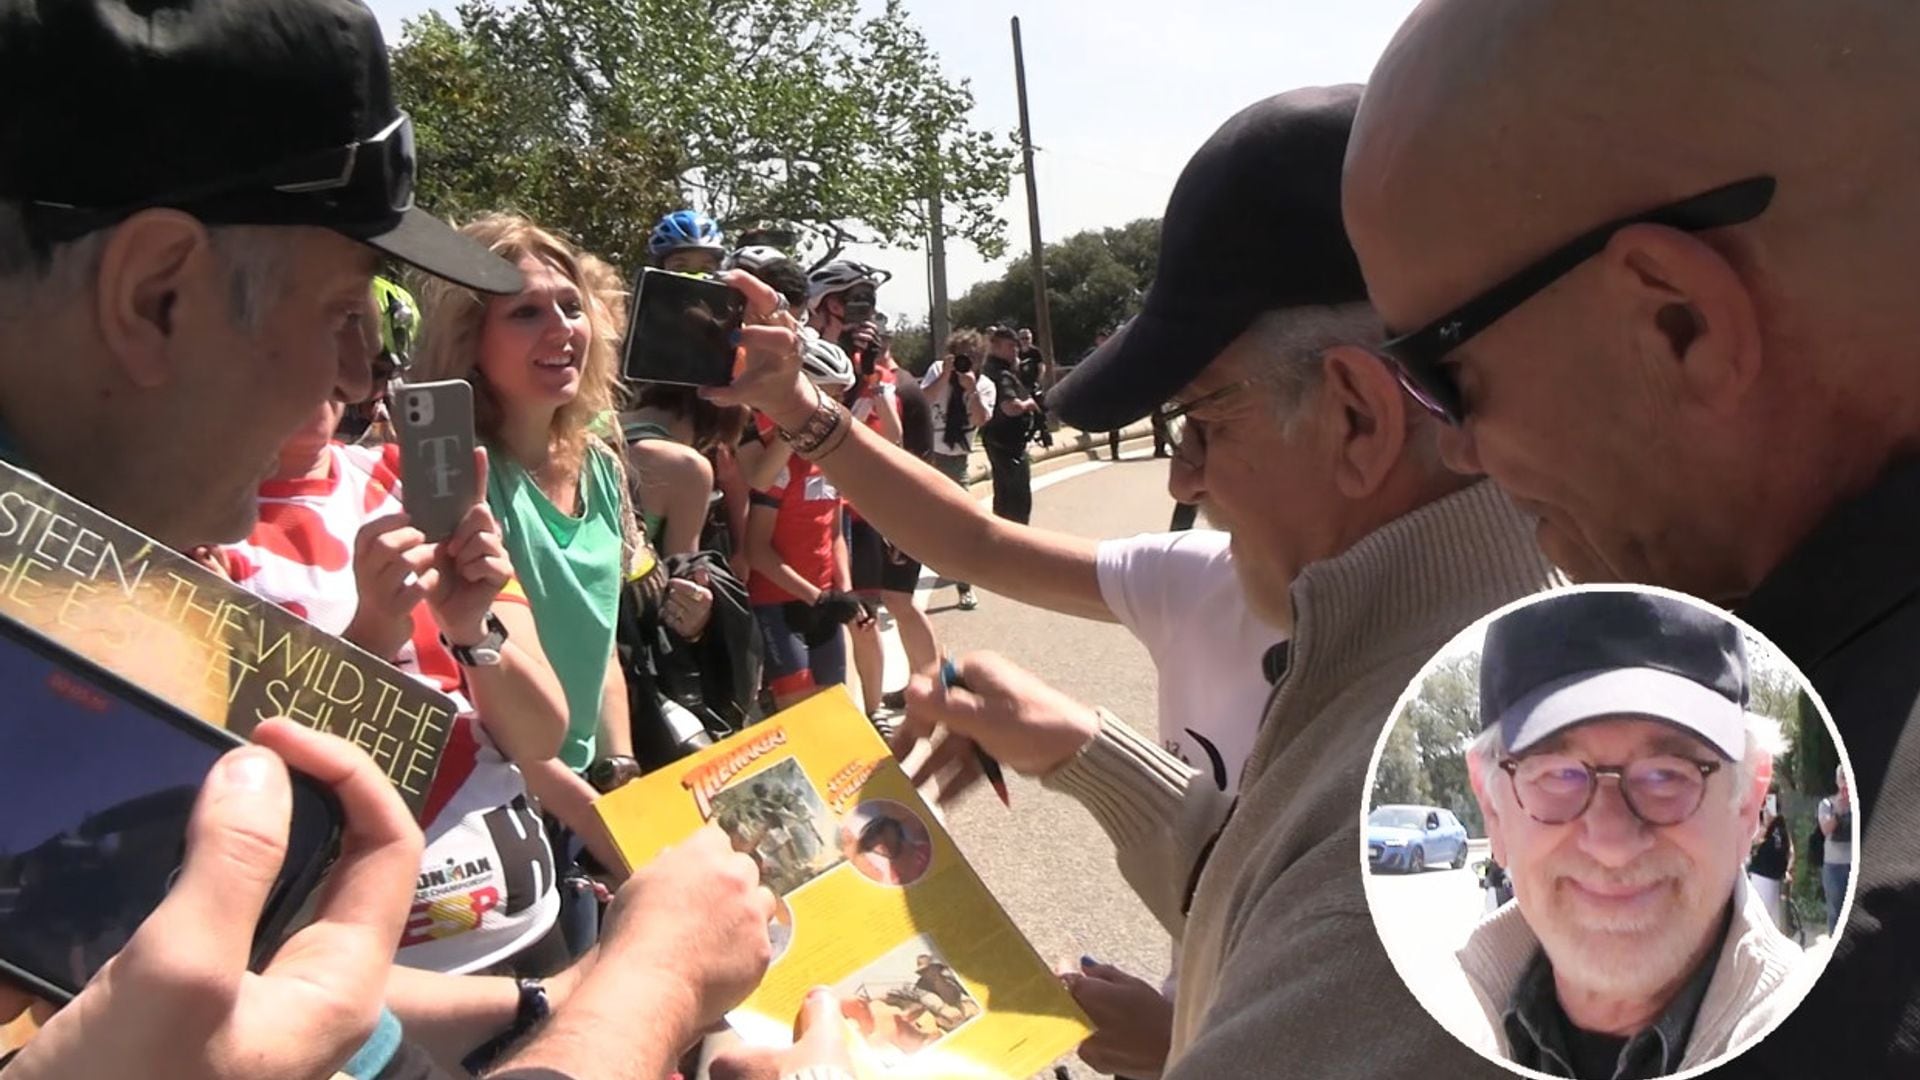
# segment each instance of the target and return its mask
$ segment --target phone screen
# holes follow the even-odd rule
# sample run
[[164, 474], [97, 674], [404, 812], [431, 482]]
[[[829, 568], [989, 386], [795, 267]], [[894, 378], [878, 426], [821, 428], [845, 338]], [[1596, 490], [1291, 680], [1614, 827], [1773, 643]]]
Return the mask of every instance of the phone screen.
[[744, 317], [744, 297], [729, 286], [715, 281], [649, 269], [643, 270], [636, 288], [625, 344], [623, 374], [628, 380], [716, 387], [730, 384], [738, 351], [738, 334]]
[[[184, 855], [186, 828], [200, 786], [218, 757], [240, 741], [172, 710], [0, 619], [0, 683], [8, 702], [0, 717], [0, 960], [61, 995], [72, 996], [119, 950], [166, 895]], [[330, 797], [296, 773], [293, 827], [286, 866], [260, 926], [276, 931], [318, 878], [337, 838], [339, 817]]]

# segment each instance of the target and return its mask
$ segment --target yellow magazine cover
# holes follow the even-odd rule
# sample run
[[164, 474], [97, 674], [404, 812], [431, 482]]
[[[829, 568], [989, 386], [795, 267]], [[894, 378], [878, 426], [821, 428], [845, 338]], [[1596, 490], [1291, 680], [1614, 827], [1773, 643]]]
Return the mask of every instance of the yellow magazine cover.
[[712, 819], [761, 867], [763, 880], [781, 900], [772, 929], [774, 960], [760, 987], [728, 1019], [745, 1040], [756, 1045], [785, 1045], [807, 990], [822, 984], [837, 991], [846, 1020], [865, 1040], [860, 1071], [873, 1077], [1024, 1078], [1044, 1069], [1091, 1034], [1085, 1016], [963, 857], [873, 728], [839, 688], [800, 704], [699, 753], [634, 781], [595, 804], [629, 866], [638, 868]]

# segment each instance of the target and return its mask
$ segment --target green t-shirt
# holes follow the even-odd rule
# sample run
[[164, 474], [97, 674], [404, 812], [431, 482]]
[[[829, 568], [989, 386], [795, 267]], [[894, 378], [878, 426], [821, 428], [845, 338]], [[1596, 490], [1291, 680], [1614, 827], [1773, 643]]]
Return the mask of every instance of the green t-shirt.
[[622, 531], [618, 476], [608, 454], [596, 446], [590, 450], [581, 488], [585, 514], [576, 518], [555, 506], [508, 453], [492, 451], [488, 503], [500, 522], [505, 546], [531, 606], [543, 650], [563, 688], [569, 712], [568, 730], [559, 757], [570, 768], [579, 772], [595, 761], [598, 718], [607, 669], [613, 652], [621, 582]]

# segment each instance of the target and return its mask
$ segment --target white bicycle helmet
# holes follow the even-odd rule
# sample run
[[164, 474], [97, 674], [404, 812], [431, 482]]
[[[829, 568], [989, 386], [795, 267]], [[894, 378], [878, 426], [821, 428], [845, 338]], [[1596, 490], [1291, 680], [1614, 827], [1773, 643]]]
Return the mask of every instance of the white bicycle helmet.
[[786, 259], [786, 254], [777, 248], [764, 245], [756, 245], [741, 248], [731, 253], [723, 264], [725, 269], [759, 270], [773, 263]]
[[851, 358], [837, 345], [823, 339], [811, 329], [802, 327], [801, 369], [807, 379], [823, 391], [843, 391], [853, 386], [856, 380]]
[[862, 284], [868, 284], [877, 289], [891, 279], [890, 272], [850, 260], [841, 259], [832, 261], [814, 270], [808, 277], [809, 288], [808, 305], [811, 311], [827, 296], [842, 292]]

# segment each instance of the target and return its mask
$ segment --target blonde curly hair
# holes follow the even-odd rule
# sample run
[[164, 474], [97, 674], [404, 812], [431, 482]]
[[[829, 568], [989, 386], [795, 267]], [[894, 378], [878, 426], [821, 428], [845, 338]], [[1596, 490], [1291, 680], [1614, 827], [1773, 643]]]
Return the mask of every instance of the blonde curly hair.
[[[530, 257], [559, 269], [583, 295], [592, 329], [592, 341], [582, 365], [578, 395], [555, 413], [548, 447], [556, 460], [571, 467], [583, 465], [589, 442], [618, 408], [622, 390], [619, 369], [619, 342], [625, 328], [615, 315], [625, 304], [605, 293], [609, 280], [618, 292], [618, 271], [560, 236], [517, 214], [495, 213], [479, 217], [458, 230], [511, 263]], [[476, 432], [483, 441], [498, 442], [502, 408], [479, 368], [479, 339], [489, 299], [469, 288], [423, 274], [414, 274], [409, 284], [422, 307], [422, 331], [414, 356], [413, 378], [421, 381], [462, 379], [474, 387]]]

